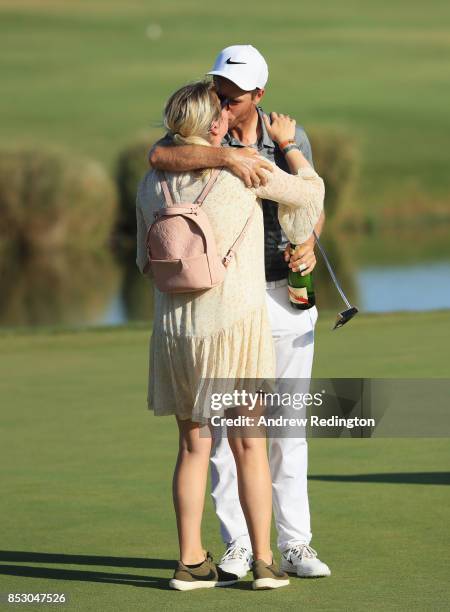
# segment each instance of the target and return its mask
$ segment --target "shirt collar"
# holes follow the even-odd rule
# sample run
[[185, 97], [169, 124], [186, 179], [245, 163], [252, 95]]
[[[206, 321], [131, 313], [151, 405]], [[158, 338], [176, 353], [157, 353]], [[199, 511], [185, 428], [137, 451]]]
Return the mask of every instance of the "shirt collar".
[[[257, 111], [262, 132], [262, 137], [258, 143], [259, 148], [265, 147], [273, 149], [275, 148], [275, 144], [268, 134], [263, 118], [264, 112], [262, 108], [257, 106], [256, 109]], [[243, 146], [241, 142], [227, 133], [222, 142], [232, 146]]]
[[275, 144], [268, 134], [263, 118], [264, 112], [262, 108], [261, 107], [257, 107], [256, 106], [259, 117], [259, 119], [262, 131], [262, 137], [261, 141], [263, 146], [274, 149], [275, 148]]

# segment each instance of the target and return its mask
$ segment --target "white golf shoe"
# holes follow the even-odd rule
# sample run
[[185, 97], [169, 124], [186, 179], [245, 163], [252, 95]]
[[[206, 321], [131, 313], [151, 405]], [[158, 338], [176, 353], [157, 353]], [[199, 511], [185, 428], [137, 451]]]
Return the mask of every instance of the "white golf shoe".
[[318, 559], [316, 551], [308, 545], [303, 543], [300, 543], [289, 548], [282, 553], [281, 562], [281, 570], [288, 573], [295, 574], [302, 578], [313, 578], [330, 576], [331, 572], [328, 566]]
[[233, 542], [228, 545], [226, 551], [222, 557], [218, 565], [225, 572], [233, 574], [240, 578], [245, 577], [247, 573], [251, 568], [251, 564], [253, 559], [252, 552], [249, 548], [240, 544], [237, 542]]

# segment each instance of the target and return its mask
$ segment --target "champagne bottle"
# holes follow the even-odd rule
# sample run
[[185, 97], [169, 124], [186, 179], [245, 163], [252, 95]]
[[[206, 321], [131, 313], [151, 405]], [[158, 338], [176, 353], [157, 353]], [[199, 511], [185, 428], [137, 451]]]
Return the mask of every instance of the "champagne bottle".
[[[313, 283], [312, 272], [302, 277], [301, 272], [295, 272], [291, 269], [289, 269], [288, 280], [288, 288], [290, 304], [294, 309], [307, 310], [315, 305], [315, 296]], [[292, 254], [296, 246], [290, 243], [291, 253]]]

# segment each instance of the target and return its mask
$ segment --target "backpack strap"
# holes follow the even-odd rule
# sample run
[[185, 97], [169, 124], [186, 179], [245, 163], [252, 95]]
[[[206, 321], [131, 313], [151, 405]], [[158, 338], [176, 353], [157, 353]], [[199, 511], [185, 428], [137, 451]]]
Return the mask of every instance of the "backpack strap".
[[177, 206], [178, 205], [167, 207], [163, 207], [157, 210], [153, 213], [155, 220], [162, 217], [166, 216], [187, 215], [198, 215], [196, 204], [191, 205]]
[[172, 196], [170, 190], [165, 173], [161, 172], [163, 177], [160, 182], [163, 192], [166, 203], [166, 207], [167, 205], [169, 207], [174, 205], [174, 201]]
[[[202, 205], [203, 201], [204, 201], [214, 185], [222, 169], [214, 169], [209, 180], [199, 195], [194, 202], [194, 204]], [[164, 172], [162, 172], [163, 178], [160, 182], [166, 203], [166, 206], [174, 206], [174, 202], [166, 176]]]
[[235, 241], [229, 249], [225, 256], [223, 257], [222, 262], [225, 267], [227, 267], [232, 259], [235, 255], [244, 238], [252, 220], [254, 216], [256, 208], [256, 204], [251, 214], [248, 218], [242, 230]]
[[222, 170], [222, 168], [218, 169], [217, 168], [213, 170], [210, 178], [204, 188], [200, 194], [194, 202], [195, 203], [201, 206], [204, 201], [214, 185], [218, 177]]

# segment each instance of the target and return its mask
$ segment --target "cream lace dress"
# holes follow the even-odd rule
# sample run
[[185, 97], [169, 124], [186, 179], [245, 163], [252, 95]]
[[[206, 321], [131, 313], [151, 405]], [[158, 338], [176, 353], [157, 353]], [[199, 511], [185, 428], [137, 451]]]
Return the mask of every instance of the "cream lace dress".
[[[298, 175], [289, 175], [275, 166], [267, 185], [256, 190], [245, 187], [244, 183], [224, 168], [203, 204], [212, 226], [219, 253], [224, 255], [237, 237], [252, 211], [256, 209], [253, 219], [237, 253], [227, 268], [225, 280], [221, 285], [199, 293], [167, 294], [155, 289], [153, 332], [151, 337], [149, 351], [148, 408], [153, 410], [155, 415], [176, 415], [182, 419], [205, 420], [204, 408], [198, 407], [200, 390], [205, 379], [270, 379], [275, 377], [275, 354], [265, 301], [264, 243], [263, 217], [260, 197], [279, 201], [279, 219], [288, 238], [293, 242], [302, 242], [310, 236], [323, 208], [324, 188], [322, 180], [312, 168], [302, 169]], [[136, 215], [137, 219], [137, 265], [143, 274], [147, 259], [145, 242], [147, 230], [153, 219], [153, 212], [166, 204], [159, 183], [161, 175], [152, 169], [145, 175], [138, 188]], [[175, 202], [193, 202], [209, 179], [209, 174], [202, 176], [197, 173], [165, 173]]]

